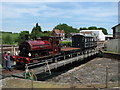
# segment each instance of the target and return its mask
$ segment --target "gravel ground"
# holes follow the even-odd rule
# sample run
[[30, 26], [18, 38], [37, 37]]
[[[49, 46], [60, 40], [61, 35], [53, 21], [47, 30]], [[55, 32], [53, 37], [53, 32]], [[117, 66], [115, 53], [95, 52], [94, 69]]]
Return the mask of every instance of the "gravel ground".
[[80, 67], [75, 67], [74, 69], [70, 70], [67, 72], [52, 78], [53, 79], [49, 79], [46, 81], [51, 82], [67, 83], [71, 83], [78, 84], [78, 83], [85, 84], [90, 83], [88, 84], [92, 83], [91, 84], [93, 83], [104, 84], [106, 83], [106, 67], [108, 67], [108, 78], [107, 78], [109, 83], [114, 83], [118, 82], [118, 61], [114, 59], [102, 58], [96, 58], [92, 60], [85, 64], [78, 66]]

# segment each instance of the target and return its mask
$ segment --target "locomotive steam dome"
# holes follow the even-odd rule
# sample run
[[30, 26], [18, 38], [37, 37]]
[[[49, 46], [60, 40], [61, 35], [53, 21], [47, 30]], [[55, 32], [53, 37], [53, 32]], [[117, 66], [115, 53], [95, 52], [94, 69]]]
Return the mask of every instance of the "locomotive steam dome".
[[25, 52], [29, 51], [28, 52], [30, 51], [41, 50], [47, 49], [51, 49], [51, 45], [49, 41], [43, 40], [30, 40], [28, 41], [22, 42], [19, 46], [19, 50]]

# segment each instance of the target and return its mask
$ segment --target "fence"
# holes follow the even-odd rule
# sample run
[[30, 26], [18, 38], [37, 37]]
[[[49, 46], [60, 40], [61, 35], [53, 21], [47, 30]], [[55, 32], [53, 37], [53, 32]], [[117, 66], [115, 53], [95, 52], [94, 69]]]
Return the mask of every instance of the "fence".
[[1, 57], [0, 61], [0, 65], [1, 63], [4, 67], [5, 63], [5, 60], [3, 58], [4, 52], [8, 52], [8, 51], [12, 54], [10, 55], [15, 55], [19, 53], [18, 46], [8, 45], [1, 45], [0, 50], [0, 59]]
[[0, 51], [0, 53], [8, 52], [8, 51], [12, 54], [10, 55], [15, 55], [17, 51], [17, 54], [19, 52], [18, 47], [19, 46], [8, 45], [10, 46], [1, 46]]
[[113, 40], [109, 40], [106, 45], [107, 49], [107, 51], [111, 51], [115, 52], [120, 53], [120, 39], [111, 39]]

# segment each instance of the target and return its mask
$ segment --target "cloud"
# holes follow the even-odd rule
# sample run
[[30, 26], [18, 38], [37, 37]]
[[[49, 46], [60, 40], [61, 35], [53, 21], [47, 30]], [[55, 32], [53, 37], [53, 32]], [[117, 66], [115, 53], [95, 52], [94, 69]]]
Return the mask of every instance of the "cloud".
[[119, 0], [0, 0], [3, 2], [119, 2]]
[[[34, 2], [34, 3], [29, 2], [25, 3], [7, 3], [7, 2], [2, 4], [2, 10], [3, 10], [2, 14], [4, 22], [4, 24], [9, 24], [10, 22], [15, 23], [16, 23], [22, 26], [18, 26], [20, 32], [20, 28], [23, 29], [23, 27], [27, 28], [28, 26], [24, 26], [22, 24], [29, 23], [34, 23], [38, 22], [41, 23], [44, 30], [52, 30], [53, 27], [58, 24], [61, 23], [71, 24], [78, 27], [78, 26], [82, 24], [83, 25], [89, 25], [98, 23], [102, 25], [103, 25], [103, 22], [106, 25], [105, 23], [113, 23], [117, 22], [117, 20], [116, 18], [118, 14], [117, 13], [117, 6], [112, 5], [111, 3], [107, 3], [108, 5], [109, 6], [105, 6], [104, 3], [85, 3], [77, 2], [73, 3], [67, 2], [68, 3], [62, 2], [57, 3], [59, 2], [50, 3], [52, 2], [47, 3], [43, 2], [37, 3]], [[30, 26], [34, 26], [33, 24]], [[30, 27], [28, 28], [29, 30], [30, 28]], [[7, 22], [8, 20], [9, 22]], [[15, 26], [14, 24], [13, 26]], [[108, 7], [110, 8], [107, 8]], [[51, 23], [53, 24], [50, 24]], [[12, 31], [12, 28], [11, 29]]]
[[[5, 7], [3, 4], [3, 14], [4, 18], [19, 18], [23, 16], [24, 14], [28, 14], [33, 16], [37, 16], [40, 14], [37, 12], [41, 11], [45, 11], [44, 10], [48, 9], [46, 5], [45, 7], [45, 5], [40, 7], [41, 8], [37, 7], [33, 8], [34, 7], [20, 7], [16, 6], [12, 5], [14, 6], [9, 5], [11, 6], [7, 5], [9, 6], [5, 5]], [[29, 3], [26, 3], [26, 5], [29, 5]], [[21, 3], [21, 5], [22, 5], [22, 4]]]
[[[20, 6], [18, 7], [19, 6], [12, 4], [14, 5], [4, 5], [3, 3], [3, 14], [4, 18], [17, 18], [24, 17], [24, 15], [38, 16], [41, 17], [45, 18], [48, 17], [56, 17], [69, 18], [73, 17], [77, 15], [82, 16], [82, 15], [96, 17], [101, 17], [116, 16], [117, 14], [117, 9], [116, 11], [111, 9], [112, 8], [107, 9], [109, 8], [95, 7], [85, 8], [80, 6], [82, 5], [78, 4], [72, 5], [76, 8], [72, 9], [65, 9], [58, 7], [60, 8], [56, 7], [53, 7], [46, 4], [48, 3], [34, 3], [33, 5], [34, 7], [31, 6], [31, 8], [30, 5], [33, 3], [26, 3], [26, 5], [27, 6], [28, 6], [30, 7], [23, 7], [22, 6], [23, 4], [24, 6], [25, 2], [24, 4], [22, 2], [21, 6], [21, 8]], [[20, 5], [19, 3], [18, 5]]]

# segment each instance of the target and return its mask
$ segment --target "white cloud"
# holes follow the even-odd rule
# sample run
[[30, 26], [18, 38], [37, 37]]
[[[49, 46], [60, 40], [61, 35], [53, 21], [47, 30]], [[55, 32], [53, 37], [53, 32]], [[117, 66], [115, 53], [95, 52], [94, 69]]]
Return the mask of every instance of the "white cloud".
[[[76, 4], [76, 8], [74, 9], [65, 9], [50, 7], [48, 6], [44, 3], [40, 3], [40, 5], [38, 4], [37, 3], [36, 7], [28, 7], [30, 8], [23, 7], [19, 7], [12, 5], [14, 6], [3, 6], [3, 14], [4, 18], [15, 18], [19, 17], [19, 18], [24, 16], [24, 14], [32, 15], [33, 16], [48, 17], [56, 17], [60, 16], [58, 17], [69, 18], [74, 17], [76, 15], [83, 15], [88, 16], [101, 17], [116, 16], [117, 16], [117, 9], [115, 10], [110, 9], [112, 8], [93, 7], [85, 9], [87, 8], [81, 8], [79, 4]], [[30, 3], [26, 3], [26, 5], [32, 4]]]
[[[100, 5], [98, 5], [98, 7], [95, 5], [89, 7], [89, 5], [87, 8], [78, 3], [67, 3], [70, 7], [70, 5], [75, 8], [65, 8], [57, 7], [53, 6], [58, 4], [60, 3], [52, 3], [53, 5], [48, 5], [48, 3], [44, 3], [44, 2], [42, 3], [16, 3], [8, 4], [10, 3], [4, 4], [3, 5], [3, 16], [4, 20], [14, 19], [18, 20], [17, 22], [21, 23], [20, 22], [19, 20], [23, 18], [23, 17], [28, 18], [34, 18], [39, 17], [40, 19], [41, 21], [38, 20], [42, 25], [43, 30], [50, 30], [56, 25], [60, 23], [64, 23], [64, 22], [68, 24], [71, 23], [76, 26], [77, 24], [78, 26], [82, 24], [82, 25], [86, 25], [95, 24], [96, 21], [100, 25], [107, 23], [115, 23], [115, 19], [117, 23], [117, 19], [112, 17], [114, 16], [117, 17], [117, 8], [115, 9], [114, 7], [114, 9], [110, 7], [108, 8], [103, 7]], [[27, 26], [25, 26], [21, 25], [21, 26], [16, 28], [16, 30], [20, 31], [21, 29], [27, 30], [31, 30], [31, 27], [27, 28]], [[31, 23], [35, 22], [35, 24], [37, 20], [35, 21], [32, 19], [33, 20], [29, 23], [33, 22]], [[34, 26], [34, 24], [32, 24], [28, 26]], [[49, 20], [49, 19], [54, 19], [50, 21]], [[24, 16], [27, 15], [28, 17]], [[42, 18], [44, 21], [41, 20]], [[56, 21], [55, 19], [56, 17]], [[100, 24], [99, 22], [101, 22]], [[89, 22], [86, 22], [87, 21]], [[12, 28], [11, 29], [12, 31]]]
[[119, 0], [0, 0], [3, 2], [119, 2]]
[[[19, 7], [15, 6], [17, 7], [11, 6], [13, 7], [9, 6], [3, 6], [3, 16], [6, 18], [13, 18], [22, 17], [23, 14], [29, 14], [34, 16], [38, 16], [40, 14], [37, 12], [41, 11], [45, 11], [44, 10], [48, 9], [45, 5], [43, 6], [40, 7], [42, 8], [29, 8]], [[27, 4], [27, 3], [26, 2], [26, 4]]]

